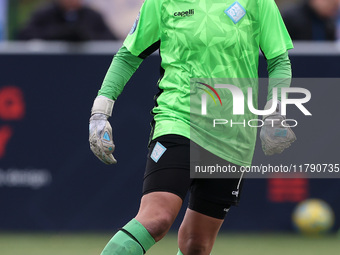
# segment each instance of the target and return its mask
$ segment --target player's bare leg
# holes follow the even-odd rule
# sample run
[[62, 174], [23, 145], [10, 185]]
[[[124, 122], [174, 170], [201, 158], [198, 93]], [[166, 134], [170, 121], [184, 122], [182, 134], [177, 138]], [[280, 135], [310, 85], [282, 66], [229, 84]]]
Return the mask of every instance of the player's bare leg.
[[135, 219], [139, 221], [148, 231], [155, 240], [156, 242], [163, 238], [166, 234], [170, 228], [174, 221], [182, 205], [182, 199], [178, 196], [174, 194], [167, 192], [154, 192], [147, 194], [142, 197], [139, 211]]
[[101, 255], [142, 255], [158, 241], [165, 236], [177, 215], [182, 205], [182, 199], [176, 195], [166, 192], [153, 192], [148, 194], [147, 194], [142, 197], [139, 211], [136, 217], [129, 222], [113, 236], [104, 249]]
[[188, 208], [185, 215], [179, 230], [178, 235], [178, 243], [180, 251], [179, 254], [190, 255], [209, 255], [211, 251], [215, 241], [216, 237], [224, 220], [211, 217], [194, 211]]

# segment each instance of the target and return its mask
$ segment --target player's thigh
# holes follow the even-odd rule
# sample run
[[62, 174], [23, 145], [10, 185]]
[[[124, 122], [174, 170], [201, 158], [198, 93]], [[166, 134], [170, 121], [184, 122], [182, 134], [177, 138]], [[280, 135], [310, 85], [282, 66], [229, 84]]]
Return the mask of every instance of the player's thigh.
[[190, 189], [189, 208], [195, 211], [200, 213], [214, 218], [223, 220], [232, 205], [238, 205], [240, 200], [243, 183], [242, 175], [240, 175], [240, 178], [210, 179], [195, 179], [192, 183]]
[[210, 176], [216, 178], [196, 178], [191, 182], [190, 191], [189, 208], [195, 211], [214, 218], [223, 219], [228, 211], [231, 205], [236, 205], [239, 203], [243, 182], [243, 174], [240, 166], [227, 161], [208, 151], [204, 148], [194, 143], [191, 143], [191, 148], [195, 153], [191, 155], [198, 155], [194, 159], [196, 164], [198, 163], [203, 166], [209, 166], [218, 165], [226, 167], [226, 169], [233, 169], [233, 171], [228, 172], [224, 172], [217, 176], [212, 175]]
[[191, 183], [189, 169], [189, 139], [175, 135], [168, 135], [157, 138], [151, 142], [147, 159], [146, 171], [144, 175], [143, 190], [143, 195], [139, 211], [136, 217], [140, 222], [158, 238], [162, 236], [170, 227], [177, 215], [182, 205], [184, 199]]
[[190, 186], [191, 182], [189, 168], [190, 170], [190, 142], [187, 138], [177, 135], [165, 135], [152, 140], [149, 146], [149, 152], [147, 156], [146, 170], [145, 170], [143, 186], [143, 196], [153, 192], [169, 192], [177, 195], [184, 200]]

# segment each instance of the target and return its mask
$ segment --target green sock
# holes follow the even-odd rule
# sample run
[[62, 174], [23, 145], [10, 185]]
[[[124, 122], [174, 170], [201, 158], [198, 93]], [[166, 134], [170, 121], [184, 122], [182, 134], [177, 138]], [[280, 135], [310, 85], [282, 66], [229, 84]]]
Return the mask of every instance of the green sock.
[[153, 238], [150, 234], [141, 223], [139, 223], [136, 219], [132, 219], [131, 221], [126, 224], [123, 228], [116, 233], [108, 243], [100, 255], [142, 255], [150, 248], [156, 243]]
[[183, 254], [180, 250], [179, 248], [178, 251], [177, 255], [183, 255]]

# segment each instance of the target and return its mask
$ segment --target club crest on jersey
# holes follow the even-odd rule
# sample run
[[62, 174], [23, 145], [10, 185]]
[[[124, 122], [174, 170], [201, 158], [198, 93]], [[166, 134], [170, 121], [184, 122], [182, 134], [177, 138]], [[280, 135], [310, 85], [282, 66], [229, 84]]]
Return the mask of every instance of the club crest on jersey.
[[224, 11], [230, 18], [234, 23], [235, 24], [237, 24], [245, 15], [246, 14], [246, 10], [244, 8], [240, 3], [236, 1], [228, 8]]
[[130, 31], [129, 34], [132, 35], [135, 31], [137, 27], [139, 21], [140, 15], [140, 11]]

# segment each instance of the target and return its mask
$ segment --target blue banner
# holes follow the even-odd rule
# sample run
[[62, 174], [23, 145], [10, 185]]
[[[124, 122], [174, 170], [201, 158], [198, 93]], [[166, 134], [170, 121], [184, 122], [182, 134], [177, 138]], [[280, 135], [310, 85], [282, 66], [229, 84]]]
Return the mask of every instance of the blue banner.
[[[156, 86], [160, 60], [158, 56], [153, 55], [146, 59], [129, 83], [117, 101], [111, 121], [116, 147], [115, 156], [119, 162], [115, 166], [106, 166], [91, 153], [88, 142], [88, 122], [93, 102], [113, 55], [84, 55], [80, 54], [48, 55], [3, 54], [0, 59], [0, 197], [1, 204], [0, 217], [0, 230], [38, 230], [59, 231], [112, 230], [120, 227], [136, 214], [140, 201], [150, 128], [151, 110], [154, 105], [153, 97], [158, 91]], [[333, 208], [336, 214], [340, 216], [340, 204], [339, 179], [250, 179], [245, 181], [241, 204], [230, 211], [223, 229], [236, 230], [292, 231], [291, 217], [292, 211], [298, 202], [309, 197], [324, 198]], [[292, 56], [292, 63], [295, 77], [338, 77], [340, 56]], [[335, 143], [323, 144], [323, 139], [317, 139], [318, 145], [328, 151], [338, 151], [339, 133], [327, 134], [328, 129], [313, 130], [313, 123], [309, 121], [310, 131], [299, 136], [313, 138], [331, 135]], [[308, 143], [298, 145], [298, 155], [310, 158]], [[260, 144], [256, 146], [254, 165], [265, 160]], [[266, 63], [261, 57], [260, 66], [261, 77], [266, 75]], [[175, 230], [179, 225], [185, 208], [185, 204], [173, 227]], [[320, 102], [312, 100], [309, 106], [316, 110]], [[321, 88], [313, 88], [313, 94], [327, 93]], [[339, 118], [334, 116], [335, 126], [340, 127]], [[266, 95], [263, 91], [260, 95], [260, 100], [264, 101]], [[336, 100], [337, 95], [332, 95], [328, 100]], [[324, 115], [325, 120], [331, 117]], [[334, 91], [340, 92], [340, 87]]]

